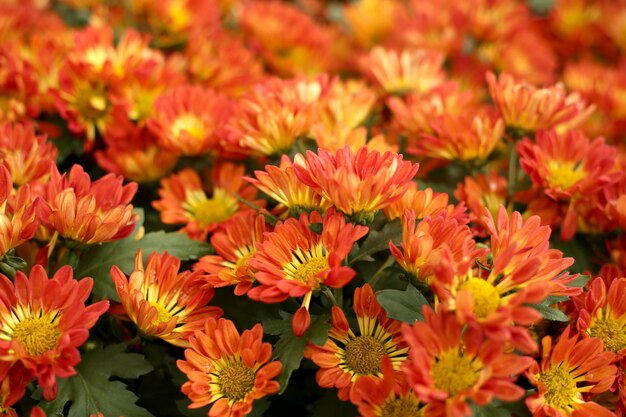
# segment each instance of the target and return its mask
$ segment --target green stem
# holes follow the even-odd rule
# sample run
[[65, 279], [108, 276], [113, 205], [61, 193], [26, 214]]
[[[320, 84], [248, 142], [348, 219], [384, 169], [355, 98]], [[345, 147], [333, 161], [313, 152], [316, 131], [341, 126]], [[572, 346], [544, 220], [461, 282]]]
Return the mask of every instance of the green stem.
[[273, 215], [263, 208], [247, 200], [242, 197], [237, 193], [234, 193], [233, 196], [239, 201], [252, 208], [256, 210], [271, 220], [275, 223], [279, 221], [281, 220], [277, 217]]
[[384, 275], [384, 270], [390, 266], [395, 262], [395, 258], [393, 256], [389, 256], [385, 262], [383, 264], [375, 273], [369, 281], [369, 283], [375, 291], [378, 282]]
[[516, 152], [515, 145], [514, 143], [511, 143], [511, 148], [509, 158], [508, 181], [508, 195], [511, 199], [516, 189], [517, 172], [518, 164], [518, 156]]
[[333, 294], [333, 293], [330, 288], [326, 287], [322, 290], [322, 292], [329, 300], [335, 306], [339, 306], [335, 297]]

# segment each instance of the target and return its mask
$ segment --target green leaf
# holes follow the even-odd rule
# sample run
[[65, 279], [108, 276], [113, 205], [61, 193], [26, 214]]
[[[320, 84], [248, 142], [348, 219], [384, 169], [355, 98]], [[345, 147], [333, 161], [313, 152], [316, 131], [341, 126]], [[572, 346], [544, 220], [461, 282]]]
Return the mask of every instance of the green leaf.
[[323, 345], [326, 341], [330, 327], [327, 316], [317, 316], [312, 318], [310, 327], [302, 337], [295, 336], [291, 327], [291, 318], [283, 320], [290, 325], [281, 334], [274, 348], [274, 353], [281, 362], [283, 367], [281, 374], [277, 379], [280, 385], [280, 389], [279, 393], [283, 393], [287, 386], [291, 375], [293, 371], [299, 368], [304, 355], [304, 351], [308, 341], [317, 345]]
[[356, 262], [361, 261], [373, 261], [374, 259], [371, 255], [388, 249], [390, 240], [396, 245], [402, 240], [402, 226], [400, 220], [397, 219], [391, 222], [386, 223], [380, 231], [370, 230], [370, 231], [362, 245], [353, 253], [349, 260], [348, 264], [352, 265]]
[[552, 321], [566, 322], [570, 319], [562, 311], [555, 308], [553, 308], [546, 304], [532, 304], [529, 306], [540, 312], [545, 319]]
[[140, 354], [124, 352], [125, 344], [108, 345], [105, 349], [98, 348], [83, 354], [81, 363], [76, 368], [78, 374], [67, 379], [58, 379], [59, 391], [56, 399], [50, 402], [39, 403], [48, 416], [52, 417], [63, 411], [67, 403], [72, 402], [67, 417], [83, 417], [100, 412], [107, 416], [154, 417], [151, 413], [135, 404], [137, 396], [126, 389], [126, 385], [119, 381], [111, 381], [110, 377], [129, 378], [136, 378], [149, 372], [154, 368]]
[[186, 235], [179, 233], [166, 233], [161, 231], [146, 234], [141, 240], [135, 240], [131, 237], [114, 242], [102, 244], [89, 249], [82, 255], [75, 271], [76, 278], [90, 277], [94, 279], [93, 293], [100, 297], [119, 301], [115, 287], [110, 277], [110, 270], [113, 265], [117, 266], [126, 274], [130, 274], [134, 266], [134, 259], [137, 251], [140, 247], [143, 252], [144, 262], [149, 255], [154, 252], [162, 253], [166, 251], [171, 255], [176, 256], [184, 260], [197, 259], [201, 256], [212, 253], [212, 249], [208, 244], [189, 239]]
[[577, 278], [567, 284], [568, 287], [572, 287], [583, 288], [591, 278], [591, 276], [587, 275], [579, 275]]
[[412, 285], [408, 285], [405, 291], [390, 289], [383, 290], [377, 293], [377, 300], [385, 310], [388, 316], [394, 319], [402, 321], [407, 323], [412, 324], [416, 321], [424, 319], [421, 313], [423, 306], [429, 304], [427, 299]]
[[493, 404], [489, 404], [482, 406], [478, 406], [472, 403], [471, 405], [473, 412], [473, 417], [511, 417], [512, 413], [508, 410], [497, 406]]
[[353, 417], [358, 414], [354, 405], [347, 401], [340, 401], [338, 398], [335, 390], [325, 390], [323, 396], [316, 402], [312, 411], [311, 417]]
[[532, 11], [537, 14], [547, 14], [554, 6], [556, 0], [528, 0], [528, 3]]

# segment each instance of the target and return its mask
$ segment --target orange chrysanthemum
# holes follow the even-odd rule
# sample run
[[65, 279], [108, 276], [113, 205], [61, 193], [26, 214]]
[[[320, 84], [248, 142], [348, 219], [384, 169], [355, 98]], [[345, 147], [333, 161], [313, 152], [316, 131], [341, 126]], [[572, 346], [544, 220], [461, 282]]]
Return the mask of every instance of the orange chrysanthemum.
[[421, 219], [429, 215], [435, 215], [446, 210], [452, 217], [458, 218], [461, 223], [467, 223], [463, 205], [456, 206], [448, 204], [449, 198], [448, 194], [433, 192], [432, 188], [427, 188], [423, 190], [418, 189], [417, 183], [412, 182], [408, 190], [403, 194], [402, 198], [392, 203], [383, 209], [383, 211], [389, 222], [402, 217], [406, 209], [412, 209], [415, 213], [416, 219]]
[[186, 374], [189, 380], [182, 385], [182, 392], [192, 400], [191, 408], [199, 408], [212, 403], [208, 416], [213, 417], [242, 417], [250, 413], [254, 401], [277, 392], [280, 385], [274, 379], [281, 371], [282, 367], [280, 361], [272, 361], [272, 346], [263, 342], [263, 327], [257, 323], [252, 329], [246, 330], [240, 335], [232, 321], [210, 318], [205, 322], [204, 331], [196, 331], [190, 341], [191, 347], [185, 350], [185, 361], [179, 360], [177, 364], [180, 370]]
[[137, 189], [137, 183], [130, 183], [123, 186], [123, 178], [109, 174], [93, 182], [80, 165], [74, 165], [68, 174], [60, 174], [55, 164], [50, 171], [51, 175], [50, 181], [44, 186], [43, 197], [37, 207], [38, 216], [42, 224], [49, 229], [54, 231], [64, 238], [86, 244], [101, 243], [121, 239], [129, 235], [134, 229], [139, 216], [133, 213], [133, 207], [130, 203]]
[[508, 74], [504, 73], [500, 74], [498, 80], [492, 72], [486, 75], [491, 95], [507, 126], [508, 127], [532, 132], [554, 128], [561, 131], [572, 129], [579, 125], [590, 115], [594, 108], [593, 106], [587, 106], [577, 93], [566, 95], [564, 88], [560, 83], [551, 87], [539, 89], [526, 83], [518, 83]]
[[377, 46], [371, 50], [370, 54], [361, 63], [363, 73], [374, 81], [388, 94], [401, 93], [415, 91], [425, 93], [444, 83], [445, 77], [443, 66], [445, 55], [440, 52], [420, 49], [396, 51]]
[[402, 155], [390, 152], [382, 154], [364, 147], [354, 153], [350, 147], [346, 146], [334, 154], [319, 148], [317, 155], [309, 150], [305, 157], [300, 154], [295, 156], [294, 167], [298, 179], [312, 188], [355, 222], [365, 224], [371, 221], [378, 210], [401, 198], [410, 187], [411, 182], [418, 170], [420, 164], [414, 164], [408, 161], [403, 161]]
[[0, 97], [0, 122], [12, 122], [28, 120], [39, 115], [39, 110], [34, 99], [38, 97], [38, 89], [39, 85], [35, 69], [29, 61], [20, 56], [21, 45], [16, 42], [5, 42], [0, 49], [0, 90], [2, 94]]
[[472, 415], [467, 399], [480, 406], [490, 403], [494, 397], [506, 401], [514, 401], [523, 397], [525, 390], [514, 383], [516, 376], [530, 366], [533, 359], [505, 352], [505, 344], [492, 342], [478, 328], [471, 326], [467, 327], [459, 324], [453, 314], [447, 313], [440, 309], [436, 312], [425, 306], [423, 307], [424, 322], [416, 322], [413, 326], [403, 325], [402, 334], [409, 347], [409, 360], [403, 369], [414, 391], [419, 399], [429, 404], [424, 413], [425, 417], [460, 417]]
[[50, 400], [55, 398], [57, 390], [56, 377], [68, 378], [76, 373], [74, 367], [81, 361], [78, 349], [89, 337], [89, 329], [94, 326], [99, 317], [108, 309], [109, 301], [101, 301], [85, 307], [85, 302], [90, 294], [93, 283], [92, 278], [84, 278], [78, 281], [73, 278], [73, 270], [67, 265], [58, 270], [50, 279], [42, 267], [37, 265], [32, 268], [29, 278], [20, 271], [15, 275], [14, 282], [0, 274], [0, 358], [5, 361], [18, 363], [35, 377], [42, 388], [44, 398]]
[[[257, 251], [249, 261], [250, 266], [256, 270], [255, 277], [261, 285], [251, 289], [248, 294], [253, 299], [269, 303], [275, 303], [283, 301], [290, 297], [305, 297], [304, 306], [308, 308], [312, 293], [323, 285], [335, 288], [342, 288], [355, 277], [355, 271], [349, 267], [343, 266], [342, 262], [352, 250], [353, 244], [367, 233], [368, 229], [362, 226], [355, 226], [345, 222], [344, 216], [330, 208], [323, 217], [315, 211], [309, 215], [301, 214], [299, 220], [290, 217], [283, 223], [278, 223], [273, 232], [267, 233], [264, 240], [257, 244]], [[312, 232], [310, 224], [322, 223], [322, 235]]]
[[9, 251], [27, 241], [33, 237], [38, 227], [38, 223], [36, 212], [36, 202], [31, 194], [30, 189], [28, 184], [22, 186], [13, 196], [13, 182], [11, 174], [5, 165], [0, 165], [0, 260]]
[[238, 295], [246, 294], [252, 286], [254, 279], [254, 270], [247, 264], [256, 251], [257, 243], [262, 241], [265, 234], [269, 229], [264, 216], [253, 211], [249, 210], [237, 214], [230, 219], [224, 229], [214, 234], [211, 238], [211, 244], [217, 254], [202, 256], [194, 266], [194, 270], [202, 271], [208, 274], [205, 278], [207, 283], [214, 287], [235, 286], [234, 293]]
[[[159, 195], [161, 199], [153, 202], [153, 207], [161, 212], [161, 220], [167, 224], [185, 224], [183, 230], [193, 239], [205, 241], [208, 234], [239, 211], [249, 209], [247, 205], [237, 199], [236, 195], [259, 206], [264, 205], [264, 200], [255, 200], [258, 191], [253, 187], [245, 183], [243, 175], [245, 166], [228, 163], [215, 165], [212, 175], [213, 183], [205, 186], [196, 172], [191, 169], [185, 169], [162, 180]], [[209, 196], [206, 189], [212, 189]]]
[[605, 417], [615, 417], [614, 413], [595, 402], [589, 400], [589, 395], [605, 392], [610, 388], [614, 381], [617, 373], [616, 367], [611, 364], [615, 357], [614, 353], [603, 350], [602, 340], [595, 338], [587, 338], [579, 341], [579, 335], [575, 334], [570, 337], [570, 330], [568, 326], [553, 348], [551, 337], [547, 336], [542, 339], [542, 357], [541, 364], [534, 362], [528, 372], [528, 377], [531, 383], [538, 388], [538, 392], [526, 399], [526, 404], [535, 417], [580, 417], [584, 416]]
[[464, 202], [469, 209], [470, 220], [482, 225], [482, 220], [485, 208], [487, 208], [494, 218], [496, 217], [500, 206], [505, 205], [508, 193], [508, 180], [494, 171], [490, 171], [487, 175], [481, 174], [475, 177], [466, 176], [463, 183], [458, 184], [454, 194], [457, 200]]
[[202, 328], [205, 320], [209, 317], [219, 318], [222, 314], [221, 308], [206, 305], [214, 295], [214, 290], [205, 286], [206, 282], [198, 271], [193, 273], [188, 271], [180, 272], [180, 259], [165, 253], [161, 254], [155, 253], [150, 254], [144, 267], [141, 248], [135, 256], [134, 270], [128, 278], [116, 265], [111, 268], [111, 275], [125, 312], [144, 334], [158, 337], [176, 346], [189, 347], [188, 339], [195, 331]]
[[300, 181], [296, 175], [295, 170], [291, 161], [288, 156], [282, 155], [279, 166], [270, 165], [266, 165], [265, 171], [255, 171], [256, 178], [247, 178], [247, 180], [257, 187], [261, 191], [279, 203], [274, 210], [276, 214], [282, 217], [287, 217], [289, 214], [297, 216], [303, 212], [309, 213], [315, 211], [322, 213], [330, 207], [331, 203], [318, 194], [310, 187]]
[[5, 123], [0, 126], [0, 159], [9, 169], [12, 175], [14, 184], [20, 186], [29, 182], [34, 181], [41, 180], [49, 174], [51, 165], [55, 163], [58, 153], [57, 149], [51, 143], [46, 141], [46, 135], [36, 135], [33, 126], [28, 124], [15, 124]]
[[388, 318], [384, 310], [377, 301], [371, 285], [367, 284], [360, 288], [356, 289], [354, 295], [354, 306], [359, 328], [359, 335], [355, 334], [351, 329], [344, 313], [338, 306], [332, 306], [332, 326], [327, 340], [323, 346], [308, 345], [305, 351], [305, 357], [309, 358], [320, 367], [316, 375], [316, 380], [321, 387], [328, 388], [337, 387], [339, 399], [345, 400], [349, 399], [354, 400], [359, 398], [359, 393], [354, 389], [361, 379], [373, 377], [383, 378], [382, 361], [385, 356], [390, 358], [394, 371], [398, 373], [405, 360], [408, 349], [402, 339], [400, 331], [401, 327], [401, 322]]
[[33, 376], [31, 371], [18, 364], [13, 364], [9, 362], [0, 362], [0, 417], [19, 417], [18, 413], [11, 407], [15, 404], [24, 396], [26, 387], [31, 381]]
[[160, 144], [166, 149], [174, 153], [189, 156], [198, 156], [216, 151], [219, 144], [217, 133], [227, 121], [231, 113], [231, 103], [226, 97], [211, 90], [197, 86], [183, 85], [165, 93], [158, 97], [154, 103], [155, 113], [146, 123], [158, 138]]
[[370, 0], [361, 0], [356, 2], [347, 4], [343, 6], [343, 11], [345, 18], [351, 29], [351, 37], [362, 47], [369, 48], [379, 43], [389, 35], [393, 30], [396, 16], [404, 11], [402, 3], [395, 0], [384, 1]]

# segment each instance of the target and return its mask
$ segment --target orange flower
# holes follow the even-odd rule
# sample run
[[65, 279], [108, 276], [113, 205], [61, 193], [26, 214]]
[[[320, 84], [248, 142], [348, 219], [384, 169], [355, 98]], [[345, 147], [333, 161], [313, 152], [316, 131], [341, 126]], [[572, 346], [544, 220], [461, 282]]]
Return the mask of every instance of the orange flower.
[[390, 152], [382, 154], [364, 147], [360, 149], [355, 153], [347, 146], [333, 154], [320, 148], [316, 154], [308, 150], [306, 158], [299, 154], [295, 156], [294, 166], [297, 177], [305, 184], [311, 187], [355, 222], [366, 224], [372, 221], [374, 216], [378, 210], [401, 198], [408, 189], [420, 165], [403, 160], [402, 155]]
[[409, 188], [404, 194], [401, 199], [394, 202], [387, 206], [383, 211], [388, 220], [392, 221], [403, 216], [405, 210], [412, 209], [415, 213], [416, 219], [422, 219], [428, 215], [435, 215], [441, 212], [445, 211], [452, 217], [458, 219], [461, 224], [467, 224], [467, 216], [465, 213], [465, 208], [461, 205], [455, 207], [453, 204], [448, 205], [449, 197], [447, 193], [434, 193], [431, 187], [423, 190], [418, 189], [417, 183], [412, 182]]
[[531, 365], [532, 359], [511, 353], [505, 353], [506, 345], [490, 340], [476, 327], [459, 325], [453, 314], [447, 313], [440, 309], [436, 312], [425, 306], [423, 310], [424, 322], [417, 322], [412, 326], [404, 324], [402, 328], [402, 334], [409, 347], [409, 360], [403, 369], [414, 391], [422, 401], [429, 404], [425, 411], [425, 417], [438, 416], [460, 417], [472, 415], [467, 399], [480, 406], [490, 403], [494, 397], [504, 401], [514, 401], [523, 397], [525, 390], [514, 383], [516, 376]]
[[58, 153], [57, 149], [51, 143], [46, 141], [46, 135], [35, 135], [34, 128], [31, 124], [15, 124], [5, 123], [0, 126], [0, 160], [8, 167], [12, 174], [14, 183], [19, 186], [29, 182], [43, 179], [49, 173], [51, 165], [55, 163]]
[[587, 106], [582, 100], [578, 94], [574, 93], [567, 95], [561, 84], [539, 89], [526, 83], [518, 83], [508, 73], [500, 73], [498, 80], [491, 71], [486, 77], [491, 95], [507, 126], [508, 127], [533, 132], [554, 128], [560, 131], [566, 131], [574, 128], [580, 124], [593, 112], [594, 106]]
[[569, 326], [559, 338], [556, 344], [552, 348], [552, 340], [548, 335], [542, 339], [542, 359], [541, 364], [534, 362], [528, 372], [528, 377], [531, 383], [538, 388], [538, 392], [526, 399], [526, 404], [535, 417], [559, 417], [578, 416], [615, 417], [614, 413], [594, 402], [589, 400], [589, 395], [606, 392], [614, 382], [617, 371], [615, 366], [611, 365], [615, 356], [613, 352], [603, 351], [602, 340], [595, 338], [588, 338], [580, 340], [576, 333], [571, 338]]
[[330, 129], [337, 126], [341, 126], [347, 129], [351, 129], [355, 128], [363, 123], [371, 112], [376, 100], [376, 93], [363, 81], [350, 80], [346, 81], [337, 80], [332, 85], [320, 109], [320, 118], [323, 125]]
[[331, 206], [330, 202], [319, 195], [310, 187], [299, 180], [296, 175], [295, 170], [291, 161], [287, 155], [283, 155], [280, 162], [280, 166], [268, 165], [265, 166], [265, 171], [255, 171], [256, 179], [252, 178], [245, 178], [254, 185], [261, 191], [279, 203], [275, 209], [275, 213], [282, 217], [286, 217], [290, 214], [297, 217], [300, 213], [317, 211], [321, 213], [327, 210]]
[[579, 298], [574, 300], [580, 316], [577, 321], [577, 330], [585, 337], [594, 337], [602, 340], [605, 350], [618, 354], [623, 355], [626, 347], [626, 299], [622, 296], [626, 291], [626, 278], [617, 278], [611, 282], [607, 293], [607, 285], [602, 278], [598, 277], [591, 282], [588, 292]]
[[360, 395], [355, 389], [356, 384], [363, 379], [374, 377], [383, 378], [382, 361], [385, 356], [390, 358], [394, 373], [398, 373], [406, 358], [407, 348], [400, 334], [401, 322], [388, 318], [384, 310], [377, 301], [371, 286], [368, 284], [356, 289], [354, 295], [354, 306], [359, 328], [359, 335], [355, 334], [351, 329], [344, 313], [338, 306], [332, 306], [332, 326], [327, 340], [323, 346], [308, 345], [305, 351], [305, 357], [309, 358], [320, 367], [316, 375], [316, 379], [319, 385], [324, 388], [338, 388], [338, 395], [341, 400], [357, 400]]
[[20, 56], [21, 44], [17, 42], [6, 42], [0, 48], [0, 91], [2, 91], [2, 97], [0, 97], [0, 122], [13, 122], [25, 120], [39, 116], [39, 110], [34, 99], [38, 97], [38, 81], [37, 74], [32, 64], [26, 59]]
[[4, 361], [19, 363], [37, 378], [45, 399], [50, 400], [55, 399], [57, 388], [56, 377], [66, 378], [76, 373], [74, 367], [81, 361], [78, 349], [89, 337], [89, 330], [109, 307], [109, 301], [101, 301], [85, 307], [85, 302], [90, 294], [93, 283], [92, 278], [84, 278], [79, 281], [74, 280], [72, 267], [66, 266], [59, 269], [50, 280], [42, 266], [36, 264], [28, 277], [21, 272], [16, 273], [13, 284], [7, 277], [0, 275], [0, 357]]
[[240, 153], [261, 156], [277, 155], [287, 153], [292, 147], [298, 138], [307, 134], [316, 118], [318, 108], [330, 89], [331, 83], [326, 76], [321, 76], [312, 80], [301, 78], [285, 80], [273, 78], [258, 84], [238, 101], [233, 115], [225, 127], [226, 140], [225, 147], [229, 150]]
[[141, 249], [139, 249], [135, 258], [134, 270], [128, 278], [116, 265], [111, 268], [111, 277], [126, 313], [144, 334], [158, 337], [176, 346], [189, 347], [188, 339], [195, 331], [202, 328], [205, 320], [209, 317], [219, 318], [222, 314], [222, 309], [206, 305], [214, 295], [214, 290], [206, 288], [205, 281], [199, 272], [192, 273], [188, 271], [180, 272], [180, 259], [165, 253], [161, 255], [155, 252], [149, 255], [144, 269]]
[[487, 208], [494, 218], [496, 217], [500, 206], [506, 203], [508, 192], [508, 184], [507, 179], [501, 176], [496, 171], [490, 171], [487, 175], [481, 174], [475, 177], [466, 176], [463, 183], [459, 183], [454, 193], [456, 199], [465, 203], [469, 209], [470, 213], [470, 220], [481, 225], [485, 208]]
[[362, 0], [342, 6], [343, 10], [344, 16], [351, 29], [351, 34], [359, 45], [366, 48], [369, 48], [379, 43], [388, 36], [392, 32], [396, 20], [396, 16], [404, 11], [401, 3], [396, 0], [381, 1], [373, 0]]
[[171, 152], [188, 156], [197, 156], [215, 152], [219, 144], [217, 132], [225, 124], [231, 113], [230, 101], [225, 97], [213, 91], [198, 86], [185, 85], [175, 88], [159, 96], [154, 103], [155, 113], [146, 123], [158, 138], [161, 145]]
[[[251, 201], [258, 206], [264, 205], [264, 200], [253, 200], [257, 195], [257, 190], [245, 183], [243, 178], [244, 166], [230, 163], [223, 163], [215, 166], [213, 170], [213, 184], [205, 187], [197, 173], [193, 170], [188, 168], [161, 180], [161, 187], [158, 192], [161, 199], [153, 202], [153, 207], [161, 213], [161, 220], [166, 224], [185, 224], [183, 230], [194, 240], [206, 241], [207, 235], [239, 211], [249, 209], [249, 207], [235, 197], [237, 194], [247, 201]], [[210, 188], [212, 191], [209, 196], [205, 190]]]
[[133, 213], [133, 207], [130, 203], [137, 189], [137, 183], [132, 183], [122, 186], [123, 178], [109, 174], [97, 180], [92, 183], [88, 175], [80, 165], [74, 165], [70, 171], [69, 176], [65, 174], [61, 175], [55, 164], [51, 170], [51, 180], [44, 186], [43, 197], [37, 207], [38, 217], [44, 226], [54, 231], [64, 238], [87, 244], [107, 242], [124, 238], [132, 232], [139, 217]]
[[380, 85], [387, 94], [401, 93], [415, 91], [425, 93], [444, 83], [445, 75], [442, 67], [446, 56], [440, 52], [431, 51], [422, 49], [396, 51], [386, 49], [378, 46], [371, 50], [369, 56], [361, 62], [362, 71], [368, 77]]
[[5, 417], [19, 417], [16, 411], [10, 407], [15, 404], [24, 396], [26, 387], [32, 379], [33, 375], [31, 371], [25, 368], [20, 363], [14, 364], [7, 362], [0, 362], [0, 416]]
[[557, 134], [554, 130], [537, 132], [535, 144], [528, 138], [517, 144], [521, 166], [530, 176], [534, 184], [544, 187], [546, 194], [555, 200], [562, 199], [566, 200], [591, 194], [597, 191], [607, 184], [615, 180], [619, 173], [611, 173], [615, 164], [616, 156], [616, 148], [605, 144], [603, 138], [596, 138], [593, 142], [578, 131], [571, 131], [561, 135]]
[[[261, 285], [251, 289], [248, 294], [253, 299], [269, 303], [281, 302], [290, 297], [305, 297], [303, 305], [308, 307], [312, 293], [323, 285], [335, 288], [341, 288], [350, 282], [355, 276], [355, 271], [348, 267], [342, 266], [342, 262], [352, 250], [353, 244], [367, 233], [367, 227], [346, 224], [344, 217], [330, 208], [323, 217], [315, 211], [309, 215], [301, 214], [299, 220], [290, 217], [283, 223], [278, 223], [273, 232], [267, 233], [264, 240], [257, 244], [257, 250], [248, 263], [256, 270], [255, 277]], [[316, 223], [322, 223], [322, 235], [313, 232], [309, 226]]]
[[257, 243], [262, 241], [265, 233], [269, 230], [264, 216], [253, 211], [249, 210], [234, 215], [226, 224], [223, 230], [217, 232], [212, 236], [210, 241], [217, 254], [204, 256], [194, 265], [194, 270], [202, 271], [208, 274], [205, 278], [207, 283], [214, 287], [221, 287], [235, 285], [234, 294], [239, 295], [246, 294], [251, 287], [254, 280], [254, 272], [248, 263], [256, 251]]
[[11, 174], [5, 165], [0, 165], [0, 258], [4, 257], [6, 253], [32, 238], [37, 230], [38, 224], [36, 213], [36, 198], [34, 201], [28, 184], [23, 186], [13, 195], [13, 183]]
[[232, 321], [210, 318], [205, 321], [204, 331], [196, 331], [190, 340], [191, 347], [185, 350], [185, 361], [181, 360], [177, 362], [179, 369], [187, 375], [188, 381], [183, 384], [182, 391], [192, 402], [189, 408], [200, 408], [212, 403], [208, 416], [213, 417], [229, 416], [234, 417], [242, 417], [250, 413], [254, 401], [277, 392], [280, 385], [274, 379], [281, 371], [282, 367], [280, 361], [272, 361], [272, 345], [262, 342], [263, 327], [257, 323], [252, 329], [246, 330], [240, 335]]

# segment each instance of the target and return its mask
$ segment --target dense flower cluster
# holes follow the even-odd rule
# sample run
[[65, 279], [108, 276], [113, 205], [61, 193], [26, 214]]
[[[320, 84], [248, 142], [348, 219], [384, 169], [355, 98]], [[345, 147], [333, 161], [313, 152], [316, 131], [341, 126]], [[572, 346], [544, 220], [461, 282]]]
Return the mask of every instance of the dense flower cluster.
[[0, 416], [185, 417], [198, 413], [212, 417], [331, 415], [370, 417], [463, 417], [492, 415], [526, 417], [626, 416], [626, 53], [626, 2], [622, 0], [559, 0], [551, 2], [516, 0], [106, 0], [7, 0], [0, 3]]

